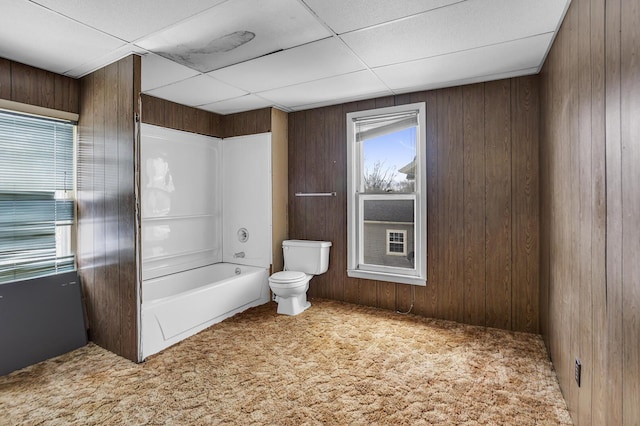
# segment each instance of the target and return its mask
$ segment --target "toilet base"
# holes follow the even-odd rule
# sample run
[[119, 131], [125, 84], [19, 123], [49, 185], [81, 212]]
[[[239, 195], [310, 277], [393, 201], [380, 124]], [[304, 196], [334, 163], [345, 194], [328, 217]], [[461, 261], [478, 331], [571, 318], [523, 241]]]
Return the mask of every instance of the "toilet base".
[[277, 313], [287, 315], [294, 316], [299, 314], [303, 312], [311, 306], [310, 302], [308, 302], [306, 296], [306, 292], [295, 296], [288, 297], [276, 296], [276, 300], [278, 304]]

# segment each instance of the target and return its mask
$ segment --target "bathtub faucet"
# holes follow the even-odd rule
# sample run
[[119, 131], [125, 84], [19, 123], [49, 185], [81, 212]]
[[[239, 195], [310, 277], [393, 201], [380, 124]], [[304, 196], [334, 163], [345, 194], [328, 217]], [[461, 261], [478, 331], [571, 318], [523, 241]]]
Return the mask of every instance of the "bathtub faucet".
[[243, 258], [245, 257], [245, 253], [243, 252], [239, 252], [234, 254], [234, 258]]

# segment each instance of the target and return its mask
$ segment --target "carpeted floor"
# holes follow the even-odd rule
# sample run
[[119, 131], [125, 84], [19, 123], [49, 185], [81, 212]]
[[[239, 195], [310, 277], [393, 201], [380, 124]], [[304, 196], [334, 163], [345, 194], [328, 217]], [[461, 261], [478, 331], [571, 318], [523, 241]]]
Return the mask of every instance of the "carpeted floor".
[[212, 327], [136, 365], [92, 344], [75, 351], [0, 378], [0, 425], [128, 425], [149, 424], [187, 425], [240, 424], [244, 425], [363, 424], [425, 425], [430, 424], [554, 425], [572, 423], [540, 336], [463, 325], [324, 300], [314, 299], [312, 308], [297, 317], [279, 316], [273, 303], [251, 309]]

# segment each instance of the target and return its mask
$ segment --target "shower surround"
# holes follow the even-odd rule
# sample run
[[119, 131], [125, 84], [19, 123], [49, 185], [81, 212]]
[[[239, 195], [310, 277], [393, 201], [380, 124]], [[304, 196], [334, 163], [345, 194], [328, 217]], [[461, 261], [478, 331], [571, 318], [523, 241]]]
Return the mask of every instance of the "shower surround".
[[142, 257], [141, 318], [141, 360], [238, 312], [269, 301], [268, 275], [271, 262], [271, 133], [221, 139], [144, 124], [141, 128], [141, 176], [140, 180]]

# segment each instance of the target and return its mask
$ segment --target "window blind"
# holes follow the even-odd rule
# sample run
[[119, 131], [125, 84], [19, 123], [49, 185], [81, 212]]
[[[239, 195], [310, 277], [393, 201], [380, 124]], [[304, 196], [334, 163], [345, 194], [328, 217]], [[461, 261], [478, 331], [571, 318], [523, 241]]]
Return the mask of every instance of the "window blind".
[[72, 249], [70, 228], [74, 225], [75, 200], [74, 185], [74, 123], [0, 111], [0, 283], [71, 270], [75, 268], [75, 258]]
[[354, 120], [356, 127], [356, 141], [359, 142], [388, 134], [394, 133], [418, 125], [418, 115], [417, 111], [405, 112], [405, 113], [381, 115]]

